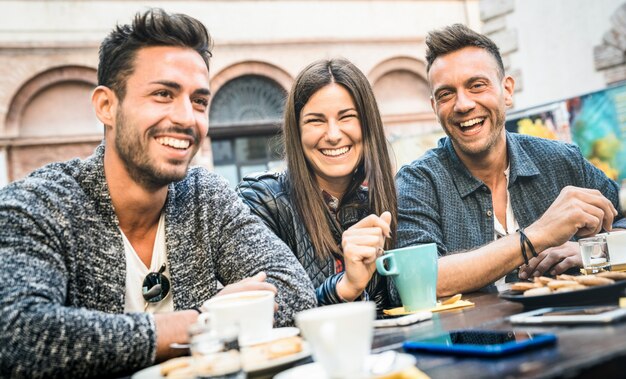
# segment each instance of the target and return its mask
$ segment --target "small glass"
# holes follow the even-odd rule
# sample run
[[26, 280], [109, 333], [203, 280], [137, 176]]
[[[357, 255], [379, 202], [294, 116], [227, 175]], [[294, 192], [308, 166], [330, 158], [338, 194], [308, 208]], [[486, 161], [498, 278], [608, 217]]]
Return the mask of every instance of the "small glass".
[[580, 251], [584, 269], [587, 274], [591, 274], [610, 269], [610, 260], [608, 247], [606, 237], [605, 235], [597, 235], [593, 237], [584, 238], [579, 240]]
[[242, 368], [240, 351], [238, 341], [238, 328], [234, 325], [222, 328], [218, 331], [211, 327], [211, 318], [209, 313], [204, 313], [199, 316], [197, 323], [191, 326], [189, 330], [190, 338], [190, 349], [192, 357], [192, 366], [194, 373], [196, 379], [245, 379], [246, 375]]

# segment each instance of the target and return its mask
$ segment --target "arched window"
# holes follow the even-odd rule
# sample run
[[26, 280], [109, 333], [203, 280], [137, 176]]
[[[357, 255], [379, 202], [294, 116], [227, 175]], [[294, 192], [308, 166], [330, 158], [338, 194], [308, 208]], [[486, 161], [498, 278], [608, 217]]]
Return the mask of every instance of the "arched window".
[[61, 66], [48, 69], [34, 76], [24, 83], [12, 98], [5, 123], [4, 136], [13, 138], [6, 147], [7, 155], [7, 179], [12, 181], [23, 177], [35, 169], [53, 161], [63, 161], [76, 157], [88, 157], [103, 138], [103, 127], [94, 114], [91, 102], [91, 93], [97, 82], [96, 68], [80, 66]]
[[210, 121], [209, 133], [213, 157], [214, 170], [227, 178], [234, 187], [246, 174], [268, 170], [277, 170], [283, 167], [278, 137], [286, 95], [286, 91], [277, 83], [271, 79], [258, 75], [243, 75], [229, 81], [219, 88], [211, 103], [209, 115]]

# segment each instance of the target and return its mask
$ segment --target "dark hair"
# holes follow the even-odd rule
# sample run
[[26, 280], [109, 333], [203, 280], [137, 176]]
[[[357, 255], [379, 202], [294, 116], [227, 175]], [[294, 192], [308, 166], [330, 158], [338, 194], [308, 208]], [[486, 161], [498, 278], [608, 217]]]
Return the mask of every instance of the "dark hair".
[[[333, 59], [316, 61], [305, 68], [296, 78], [287, 99], [284, 117], [284, 131], [283, 135], [290, 186], [289, 192], [296, 209], [306, 228], [317, 256], [323, 258], [342, 251], [333, 237], [331, 225], [327, 223], [335, 221], [327, 216], [328, 211], [312, 168], [306, 159], [301, 142], [300, 115], [303, 107], [316, 92], [328, 84], [336, 83], [344, 87], [351, 94], [360, 121], [363, 139], [363, 156], [353, 177], [351, 184], [342, 198], [344, 200], [357, 191], [365, 180], [368, 184], [369, 210], [378, 215], [385, 211], [391, 212], [392, 216], [391, 231], [394, 238], [397, 219], [397, 202], [393, 171], [387, 147], [383, 125], [373, 91], [365, 75], [352, 63], [343, 59]], [[386, 240], [386, 249], [393, 247], [393, 240]]]
[[102, 42], [99, 50], [98, 85], [102, 85], [112, 89], [121, 102], [125, 95], [127, 78], [134, 72], [134, 59], [138, 50], [146, 47], [159, 46], [177, 46], [191, 48], [200, 54], [208, 68], [212, 45], [212, 40], [206, 28], [200, 21], [183, 14], [170, 14], [159, 8], [152, 8], [143, 13], [137, 13], [131, 25], [117, 25], [114, 29]]
[[427, 48], [426, 52], [427, 68], [428, 73], [433, 63], [438, 57], [464, 48], [473, 46], [485, 49], [493, 56], [497, 63], [499, 71], [500, 77], [504, 77], [505, 71], [499, 49], [495, 43], [485, 35], [476, 32], [462, 24], [454, 24], [441, 29], [429, 32], [426, 38], [426, 44]]

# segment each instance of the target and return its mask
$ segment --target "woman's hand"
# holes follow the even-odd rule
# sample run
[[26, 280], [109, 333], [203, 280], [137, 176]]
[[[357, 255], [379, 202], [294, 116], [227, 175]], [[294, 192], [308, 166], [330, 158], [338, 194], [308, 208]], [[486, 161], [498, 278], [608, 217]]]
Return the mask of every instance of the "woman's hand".
[[379, 216], [371, 215], [361, 220], [343, 233], [342, 238], [342, 248], [344, 257], [345, 273], [343, 277], [337, 284], [337, 292], [340, 297], [348, 301], [352, 301], [361, 295], [376, 269], [375, 261], [384, 251], [385, 238], [390, 237], [390, 230], [391, 216], [390, 212], [384, 212]]

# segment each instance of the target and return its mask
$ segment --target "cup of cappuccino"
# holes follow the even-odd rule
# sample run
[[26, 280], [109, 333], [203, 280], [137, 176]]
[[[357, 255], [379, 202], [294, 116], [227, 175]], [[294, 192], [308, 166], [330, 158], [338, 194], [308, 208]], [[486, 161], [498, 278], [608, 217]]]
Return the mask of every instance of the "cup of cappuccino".
[[274, 293], [271, 291], [261, 291], [248, 291], [235, 293], [214, 297], [204, 303], [201, 308], [205, 312], [210, 314], [210, 320], [212, 328], [220, 329], [235, 325], [239, 331], [239, 343], [242, 345], [249, 345], [266, 341], [270, 338], [273, 325], [274, 315]]

